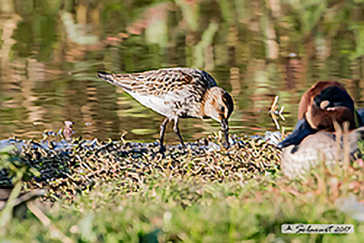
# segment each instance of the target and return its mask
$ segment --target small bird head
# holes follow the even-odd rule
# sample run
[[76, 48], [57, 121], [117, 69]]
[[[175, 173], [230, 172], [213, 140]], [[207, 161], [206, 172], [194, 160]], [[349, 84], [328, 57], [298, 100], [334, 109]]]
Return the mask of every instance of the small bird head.
[[223, 120], [227, 120], [230, 116], [233, 111], [234, 107], [233, 101], [232, 98], [229, 93], [228, 93], [221, 88], [219, 87], [211, 87], [207, 92], [205, 97], [204, 114], [205, 117], [210, 117], [215, 120], [219, 122]]
[[204, 115], [204, 117], [210, 117], [215, 120], [221, 123], [221, 126], [226, 138], [227, 146], [229, 146], [228, 141], [228, 132], [229, 128], [228, 123], [228, 119], [233, 111], [234, 109], [234, 105], [233, 100], [229, 93], [225, 91], [219, 87], [211, 87], [207, 92], [205, 96]]

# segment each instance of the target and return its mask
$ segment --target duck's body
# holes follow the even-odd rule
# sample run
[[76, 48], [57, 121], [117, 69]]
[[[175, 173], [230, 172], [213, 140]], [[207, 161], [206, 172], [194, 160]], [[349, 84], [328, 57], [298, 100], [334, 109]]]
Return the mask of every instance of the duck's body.
[[227, 120], [233, 111], [233, 102], [231, 96], [221, 88], [217, 86], [216, 81], [207, 72], [196, 69], [182, 68], [169, 68], [140, 73], [126, 74], [112, 74], [99, 71], [98, 76], [104, 80], [121, 88], [143, 105], [166, 117], [161, 126], [161, 132], [160, 137], [162, 150], [165, 127], [169, 120], [174, 120], [175, 124], [174, 129], [183, 145], [184, 144], [179, 132], [178, 123], [178, 118], [201, 118], [210, 117], [220, 122], [225, 133], [226, 138], [228, 143], [228, 124]]
[[[295, 178], [298, 175], [302, 175], [312, 167], [320, 162], [325, 161], [327, 165], [342, 161], [344, 157], [349, 155], [343, 153], [343, 147], [348, 146], [348, 151], [352, 158], [357, 156], [352, 156], [358, 152], [356, 144], [359, 136], [356, 129], [363, 126], [362, 119], [354, 107], [354, 102], [341, 83], [330, 81], [321, 81], [311, 87], [302, 97], [299, 105], [298, 120], [297, 124], [293, 132], [283, 141], [277, 146], [283, 149], [281, 164], [283, 172], [291, 178]], [[349, 143], [347, 145], [343, 143], [343, 137], [337, 141], [335, 133], [335, 122], [342, 128], [344, 123], [348, 123], [349, 134], [347, 134]]]
[[[298, 146], [290, 145], [283, 149], [281, 157], [281, 169], [286, 176], [291, 179], [300, 178], [304, 178], [309, 172], [313, 168], [319, 165], [324, 164], [332, 171], [337, 164], [342, 165], [346, 158], [351, 161], [355, 161], [361, 157], [361, 153], [357, 145], [357, 144], [362, 128], [351, 131], [347, 134], [338, 137], [335, 133], [323, 131], [320, 131], [312, 135], [306, 137]], [[344, 136], [348, 136], [345, 139]]]

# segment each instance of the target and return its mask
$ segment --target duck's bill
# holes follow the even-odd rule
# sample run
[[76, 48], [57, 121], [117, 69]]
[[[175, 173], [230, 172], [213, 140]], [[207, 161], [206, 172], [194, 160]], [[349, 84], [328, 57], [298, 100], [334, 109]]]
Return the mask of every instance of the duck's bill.
[[314, 134], [318, 131], [315, 129], [313, 129], [307, 121], [306, 119], [302, 119], [298, 121], [292, 133], [284, 140], [277, 145], [278, 148], [283, 148], [287, 147], [291, 145], [299, 145], [302, 141], [303, 139], [312, 134]]

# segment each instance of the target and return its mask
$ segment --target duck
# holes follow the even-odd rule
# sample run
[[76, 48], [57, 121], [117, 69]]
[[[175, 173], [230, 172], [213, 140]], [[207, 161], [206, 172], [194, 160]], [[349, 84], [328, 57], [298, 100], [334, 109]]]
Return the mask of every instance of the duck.
[[164, 137], [166, 126], [170, 120], [174, 122], [173, 130], [177, 135], [182, 146], [186, 147], [179, 129], [179, 118], [198, 118], [198, 119], [211, 118], [219, 122], [225, 138], [224, 147], [228, 148], [230, 146], [229, 139], [229, 127], [228, 120], [234, 109], [234, 103], [231, 95], [222, 88], [218, 86], [215, 80], [210, 74], [203, 70], [188, 68], [163, 68], [165, 69], [154, 70], [137, 73], [121, 74], [112, 73], [101, 71], [98, 72], [98, 77], [107, 82], [121, 88], [140, 103], [165, 117], [164, 121], [160, 124], [160, 151], [164, 152], [166, 150], [164, 144]]
[[[336, 132], [338, 128], [342, 131], [344, 124], [348, 123], [348, 131], [347, 138], [351, 161], [360, 158], [361, 154], [357, 146], [357, 142], [360, 138], [363, 130], [363, 118], [359, 115], [364, 113], [360, 109], [360, 114], [357, 111], [353, 100], [345, 88], [341, 83], [334, 81], [320, 81], [314, 85], [304, 93], [300, 101], [298, 111], [298, 121], [292, 133], [284, 140], [279, 143], [277, 147], [282, 150], [281, 168], [284, 174], [293, 179], [304, 175], [321, 161], [325, 161], [326, 165], [334, 166], [337, 162], [343, 161], [345, 155], [343, 152], [345, 146], [344, 141], [344, 137]], [[339, 125], [335, 128], [335, 123]]]

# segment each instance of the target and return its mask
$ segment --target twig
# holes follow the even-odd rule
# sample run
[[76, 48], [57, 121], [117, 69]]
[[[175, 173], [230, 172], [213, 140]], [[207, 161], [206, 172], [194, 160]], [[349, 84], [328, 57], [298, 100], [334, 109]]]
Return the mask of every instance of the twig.
[[277, 111], [278, 107], [277, 102], [278, 104], [278, 96], [275, 96], [274, 100], [273, 101], [269, 112], [278, 130], [280, 130], [280, 126], [278, 120], [280, 118], [285, 121], [285, 119], [283, 115], [284, 106], [281, 107], [279, 111]]

